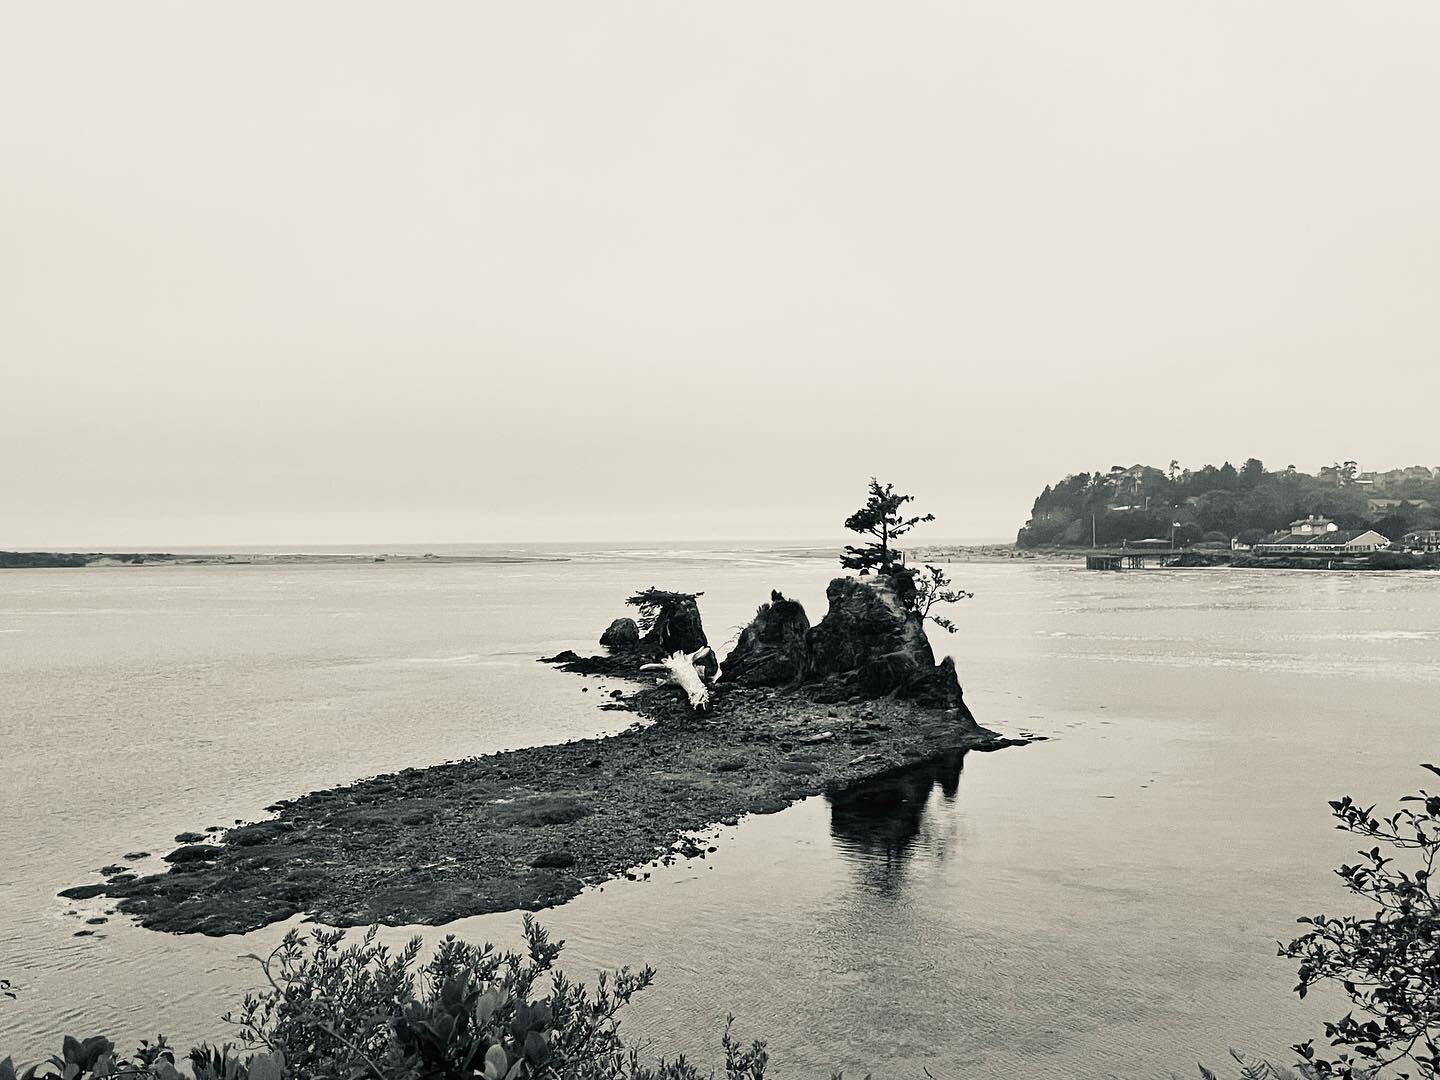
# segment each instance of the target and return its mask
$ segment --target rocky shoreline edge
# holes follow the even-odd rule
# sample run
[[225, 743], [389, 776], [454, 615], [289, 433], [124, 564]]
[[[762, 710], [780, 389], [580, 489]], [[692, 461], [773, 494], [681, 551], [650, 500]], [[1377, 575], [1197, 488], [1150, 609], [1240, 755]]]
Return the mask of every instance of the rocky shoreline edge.
[[706, 856], [709, 845], [700, 834], [749, 814], [771, 814], [809, 796], [839, 792], [966, 750], [991, 750], [1031, 741], [1031, 737], [1007, 738], [979, 726], [964, 705], [952, 662], [935, 665], [918, 618], [898, 604], [890, 582], [832, 581], [830, 614], [811, 629], [799, 605], [774, 594], [728, 659], [733, 675], [717, 684], [707, 712], [693, 712], [683, 697], [639, 669], [647, 657], [704, 638], [693, 596], [663, 605], [650, 633], [597, 658], [565, 653], [545, 660], [580, 675], [627, 679], [627, 690], [606, 688], [605, 707], [634, 711], [639, 722], [620, 734], [511, 751], [384, 775], [274, 804], [274, 817], [209, 835], [181, 834], [188, 841], [165, 856], [167, 871], [140, 877], [123, 861], [104, 868], [105, 881], [66, 889], [58, 895], [74, 901], [104, 896], [143, 926], [168, 932], [219, 935], [246, 932], [300, 914], [330, 926], [440, 924], [475, 914], [555, 906], [618, 875], [637, 876], [652, 862]]

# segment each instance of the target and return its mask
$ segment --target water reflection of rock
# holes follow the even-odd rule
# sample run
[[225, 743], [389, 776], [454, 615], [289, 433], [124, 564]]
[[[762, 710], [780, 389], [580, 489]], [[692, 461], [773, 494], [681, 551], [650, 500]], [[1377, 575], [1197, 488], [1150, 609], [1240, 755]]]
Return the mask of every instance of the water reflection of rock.
[[[900, 885], [906, 863], [911, 859], [924, 829], [927, 810], [935, 787], [939, 787], [943, 803], [952, 803], [957, 795], [966, 751], [952, 751], [926, 763], [859, 786], [844, 793], [827, 797], [831, 811], [830, 831], [838, 849], [859, 863], [867, 883], [876, 888], [891, 891]], [[920, 845], [933, 856], [943, 857], [943, 843]]]

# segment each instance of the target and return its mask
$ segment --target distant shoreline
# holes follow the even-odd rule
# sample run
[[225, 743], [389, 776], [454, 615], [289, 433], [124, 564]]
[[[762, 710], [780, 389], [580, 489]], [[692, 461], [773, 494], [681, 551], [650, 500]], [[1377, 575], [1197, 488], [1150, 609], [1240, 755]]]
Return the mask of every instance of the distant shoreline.
[[[0, 551], [0, 569], [40, 569], [124, 566], [355, 565], [373, 563], [428, 564], [529, 564], [573, 561], [575, 554], [511, 553], [478, 554], [368, 551], [364, 552], [102, 552]], [[1072, 562], [1082, 557], [1084, 552], [1063, 550], [1025, 551], [1008, 544], [940, 544], [917, 547], [905, 553], [912, 565], [926, 561], [951, 562], [1014, 560], [1056, 562]], [[834, 559], [832, 548], [785, 548], [784, 553], [794, 557]]]
[[0, 569], [35, 569], [76, 568], [96, 566], [183, 565], [187, 566], [286, 565], [347, 565], [373, 563], [430, 564], [482, 563], [489, 564], [567, 562], [570, 557], [557, 555], [469, 555], [451, 554], [289, 553], [96, 553], [0, 551]]
[[[1127, 554], [1161, 560], [1155, 567], [1187, 569], [1283, 570], [1395, 572], [1440, 570], [1440, 552], [1379, 551], [1371, 552], [1339, 552], [1328, 554], [1253, 555], [1244, 551], [1216, 550], [1201, 548], [1156, 552], [1137, 547], [1127, 550], [1123, 548], [1097, 552], [1090, 548], [1041, 549], [1034, 553], [1038, 558], [1076, 560], [1094, 555], [1103, 555], [1117, 560]], [[1099, 567], [1095, 569], [1118, 569], [1118, 567]]]

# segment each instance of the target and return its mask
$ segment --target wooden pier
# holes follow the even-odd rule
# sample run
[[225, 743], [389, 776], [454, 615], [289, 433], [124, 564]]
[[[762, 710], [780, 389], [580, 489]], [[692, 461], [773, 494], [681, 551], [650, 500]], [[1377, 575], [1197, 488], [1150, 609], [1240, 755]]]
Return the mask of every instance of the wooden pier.
[[1167, 547], [1126, 548], [1094, 551], [1086, 554], [1086, 568], [1091, 570], [1118, 571], [1129, 569], [1164, 568], [1168, 561], [1181, 554], [1184, 549], [1176, 547]]

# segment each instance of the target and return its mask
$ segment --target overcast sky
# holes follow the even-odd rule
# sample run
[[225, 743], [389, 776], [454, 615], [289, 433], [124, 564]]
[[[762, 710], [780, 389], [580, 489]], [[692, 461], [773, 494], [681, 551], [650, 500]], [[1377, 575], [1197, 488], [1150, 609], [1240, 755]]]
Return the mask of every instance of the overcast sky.
[[0, 27], [0, 547], [827, 536], [857, 503], [872, 472], [916, 493], [937, 537], [1013, 537], [1040, 486], [1068, 472], [1128, 463], [1263, 458], [1271, 468], [1357, 458], [1365, 468], [1440, 462], [1440, 63], [1440, 3], [1416, 2], [780, 2], [57, 4], [4, 0]]

